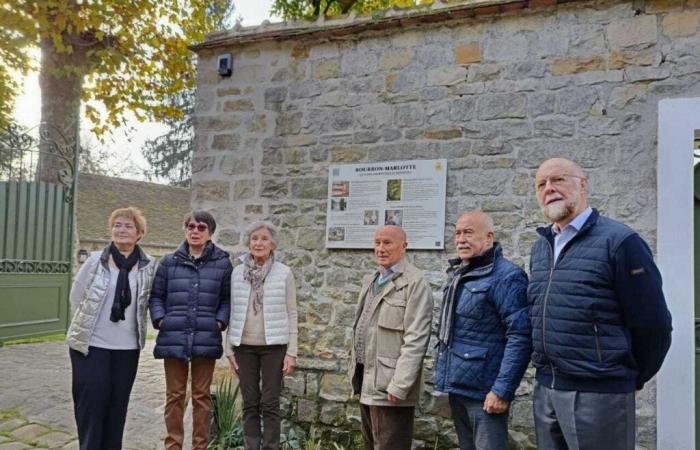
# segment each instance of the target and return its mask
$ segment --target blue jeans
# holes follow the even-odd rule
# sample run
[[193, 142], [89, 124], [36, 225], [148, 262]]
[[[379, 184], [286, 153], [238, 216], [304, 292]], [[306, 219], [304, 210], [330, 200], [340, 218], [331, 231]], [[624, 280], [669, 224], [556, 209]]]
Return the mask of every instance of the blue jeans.
[[508, 416], [507, 412], [500, 414], [488, 414], [483, 409], [484, 400], [478, 400], [455, 394], [449, 394], [449, 402], [459, 442], [459, 450], [507, 450], [508, 436], [507, 420]]

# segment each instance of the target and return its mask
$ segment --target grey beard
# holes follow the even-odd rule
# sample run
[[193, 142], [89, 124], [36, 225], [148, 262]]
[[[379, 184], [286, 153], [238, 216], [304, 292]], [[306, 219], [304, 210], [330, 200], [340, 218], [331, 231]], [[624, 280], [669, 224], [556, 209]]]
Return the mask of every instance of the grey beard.
[[552, 222], [556, 222], [561, 220], [567, 217], [573, 213], [575, 205], [571, 203], [567, 202], [563, 205], [559, 205], [547, 206], [542, 207], [542, 211], [546, 218]]

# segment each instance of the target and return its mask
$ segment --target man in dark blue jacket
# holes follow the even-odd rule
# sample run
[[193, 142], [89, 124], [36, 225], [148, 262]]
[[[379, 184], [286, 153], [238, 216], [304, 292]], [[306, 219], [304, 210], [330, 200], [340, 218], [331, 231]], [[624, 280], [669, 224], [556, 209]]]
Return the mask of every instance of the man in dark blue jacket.
[[551, 225], [537, 230], [541, 237], [533, 246], [531, 257], [531, 280], [528, 291], [531, 313], [533, 349], [532, 359], [537, 371], [534, 398], [534, 411], [538, 449], [631, 450], [635, 449], [635, 394], [660, 368], [671, 343], [671, 318], [662, 292], [661, 277], [648, 246], [638, 234], [625, 225], [603, 216], [587, 205], [588, 181], [581, 168], [569, 159], [555, 158], [544, 162], [537, 171], [535, 185], [538, 203]]
[[436, 367], [435, 387], [439, 391], [449, 393], [449, 400], [461, 450], [504, 450], [508, 447], [507, 410], [528, 364], [531, 347], [526, 293], [528, 281], [525, 271], [503, 257], [500, 245], [494, 242], [494, 229], [491, 217], [480, 211], [472, 211], [462, 215], [456, 223], [455, 241], [458, 258], [450, 260], [449, 279], [445, 286], [439, 333], [439, 352]]

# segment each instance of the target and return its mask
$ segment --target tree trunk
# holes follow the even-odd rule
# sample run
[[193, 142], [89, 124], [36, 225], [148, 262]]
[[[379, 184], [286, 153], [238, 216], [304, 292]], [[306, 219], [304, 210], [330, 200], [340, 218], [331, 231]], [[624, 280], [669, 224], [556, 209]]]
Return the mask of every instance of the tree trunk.
[[[74, 154], [78, 130], [82, 89], [83, 71], [85, 66], [84, 55], [77, 48], [73, 54], [57, 53], [52, 41], [48, 39], [42, 39], [41, 44], [42, 56], [39, 77], [41, 96], [40, 153], [37, 170], [37, 179], [53, 183], [64, 181], [67, 175], [68, 161], [72, 163]], [[67, 74], [66, 67], [71, 69]]]

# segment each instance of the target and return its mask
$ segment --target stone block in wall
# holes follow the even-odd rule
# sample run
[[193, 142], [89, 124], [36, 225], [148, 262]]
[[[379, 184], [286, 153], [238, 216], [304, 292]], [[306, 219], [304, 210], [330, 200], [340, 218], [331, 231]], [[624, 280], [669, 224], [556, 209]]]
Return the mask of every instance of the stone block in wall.
[[303, 396], [305, 393], [305, 373], [301, 371], [297, 371], [291, 375], [285, 377], [283, 381], [284, 383], [284, 393], [295, 396]]
[[669, 13], [662, 21], [663, 32], [666, 36], [673, 37], [682, 37], [691, 36], [697, 33], [700, 26], [700, 11], [695, 10], [691, 11], [686, 10]]
[[[328, 371], [332, 372], [338, 370], [338, 365], [339, 365], [337, 360], [326, 360], [317, 358], [298, 357], [298, 367], [301, 369], [313, 370]], [[317, 342], [319, 339], [315, 339], [308, 342]]]
[[607, 26], [606, 33], [610, 47], [615, 48], [629, 47], [630, 46], [656, 43], [657, 39], [657, 17], [654, 15], [640, 15], [630, 18], [618, 19], [612, 22]]
[[260, 197], [277, 199], [287, 197], [289, 192], [288, 183], [287, 179], [271, 178], [263, 178], [262, 183]]
[[217, 238], [217, 243], [225, 246], [235, 246], [239, 244], [241, 236], [240, 232], [236, 230], [232, 229], [222, 229], [218, 231]]
[[427, 73], [426, 86], [450, 86], [466, 80], [468, 71], [463, 67], [450, 67], [449, 66], [429, 70]]
[[192, 187], [194, 194], [194, 201], [227, 202], [229, 199], [229, 194], [230, 186], [228, 181], [200, 181], [193, 183]]
[[480, 120], [484, 120], [508, 118], [522, 118], [526, 117], [526, 96], [523, 94], [486, 94], [478, 97], [477, 108], [477, 116]]
[[367, 157], [368, 151], [364, 146], [335, 146], [329, 150], [331, 162], [336, 163], [344, 162], [343, 163], [362, 161]]
[[254, 111], [255, 107], [252, 101], [245, 99], [240, 99], [238, 100], [226, 100], [223, 104], [223, 112], [227, 112]]
[[245, 156], [241, 157], [234, 154], [227, 154], [220, 160], [219, 169], [224, 175], [238, 175], [249, 174], [253, 169], [254, 165], [252, 157]]
[[319, 419], [321, 423], [329, 425], [339, 425], [346, 421], [346, 404], [338, 402], [324, 402], [321, 406], [320, 416]]
[[499, 79], [503, 71], [503, 66], [499, 64], [474, 64], [469, 66], [467, 78], [467, 85], [458, 85], [460, 89], [454, 93], [457, 94], [475, 94], [483, 92], [485, 86], [479, 82], [491, 81]]
[[662, 54], [657, 49], [652, 48], [648, 49], [629, 49], [610, 52], [608, 59], [608, 69], [617, 69], [624, 68], [628, 66], [658, 66], [662, 60]]
[[533, 121], [533, 136], [537, 138], [550, 137], [560, 137], [573, 136], [576, 131], [576, 121], [563, 117], [558, 118], [543, 118]]
[[264, 210], [264, 209], [263, 205], [257, 204], [250, 204], [245, 206], [245, 210], [244, 211], [246, 215], [259, 215], [263, 214]]
[[483, 59], [485, 62], [500, 61], [523, 61], [529, 59], [530, 55], [530, 43], [528, 38], [526, 32], [520, 32], [513, 34], [504, 34], [486, 38], [482, 41], [483, 53]]
[[351, 394], [350, 389], [350, 383], [346, 374], [326, 373], [321, 376], [320, 389], [319, 397], [325, 400], [344, 402], [348, 400]]
[[670, 75], [670, 71], [663, 67], [630, 67], [625, 69], [625, 77], [629, 82], [650, 81], [662, 80], [668, 78]]
[[256, 184], [255, 180], [251, 179], [249, 180], [236, 180], [233, 184], [233, 200], [243, 200], [252, 198], [255, 196]]
[[215, 162], [215, 157], [201, 157], [195, 156], [192, 160], [192, 173], [195, 174], [211, 172], [214, 166]]
[[455, 63], [459, 65], [467, 65], [475, 63], [481, 62], [481, 50], [479, 42], [470, 42], [457, 45], [455, 52]]
[[352, 126], [354, 121], [353, 110], [348, 108], [312, 108], [304, 119], [303, 126], [305, 132], [314, 133], [323, 133], [345, 131], [349, 130]]
[[291, 179], [291, 193], [293, 197], [300, 199], [325, 199], [327, 194], [327, 178], [312, 178], [297, 179]]
[[301, 422], [308, 422], [312, 423], [318, 421], [318, 406], [317, 402], [310, 399], [302, 398], [297, 398], [297, 419]]
[[394, 122], [396, 126], [403, 127], [421, 126], [425, 121], [425, 109], [422, 104], [414, 103], [411, 103], [403, 105], [398, 105], [395, 110], [394, 115]]
[[310, 372], [306, 374], [306, 394], [312, 396], [317, 396], [319, 391], [319, 373]]
[[461, 129], [455, 128], [451, 129], [438, 130], [440, 129], [432, 130], [425, 130], [422, 135], [423, 139], [434, 140], [446, 140], [457, 139], [462, 137], [462, 133]]
[[313, 61], [312, 72], [312, 77], [317, 80], [324, 80], [338, 77], [340, 66], [340, 60], [336, 58], [331, 59], [321, 59]]
[[561, 90], [559, 93], [559, 112], [568, 116], [587, 114], [593, 105], [599, 98], [598, 89], [592, 88], [572, 88]]
[[238, 150], [241, 140], [240, 135], [236, 134], [227, 133], [225, 134], [217, 134], [213, 136], [212, 141], [211, 148], [214, 150], [224, 150], [233, 151]]
[[605, 58], [600, 55], [593, 55], [595, 56], [570, 58], [559, 58], [555, 59], [550, 63], [549, 70], [552, 75], [566, 75], [592, 71], [605, 70], [607, 66]]
[[299, 134], [302, 127], [302, 123], [303, 113], [296, 111], [281, 111], [276, 118], [276, 130], [275, 128], [276, 135], [281, 136]]
[[289, 86], [289, 98], [292, 100], [305, 99], [317, 96], [321, 94], [322, 90], [321, 85], [318, 81], [314, 80], [307, 80], [296, 83]]
[[380, 62], [380, 68], [383, 70], [395, 70], [404, 68], [410, 64], [415, 54], [415, 50], [412, 48], [402, 48], [400, 49], [392, 49], [385, 52], [381, 55]]

